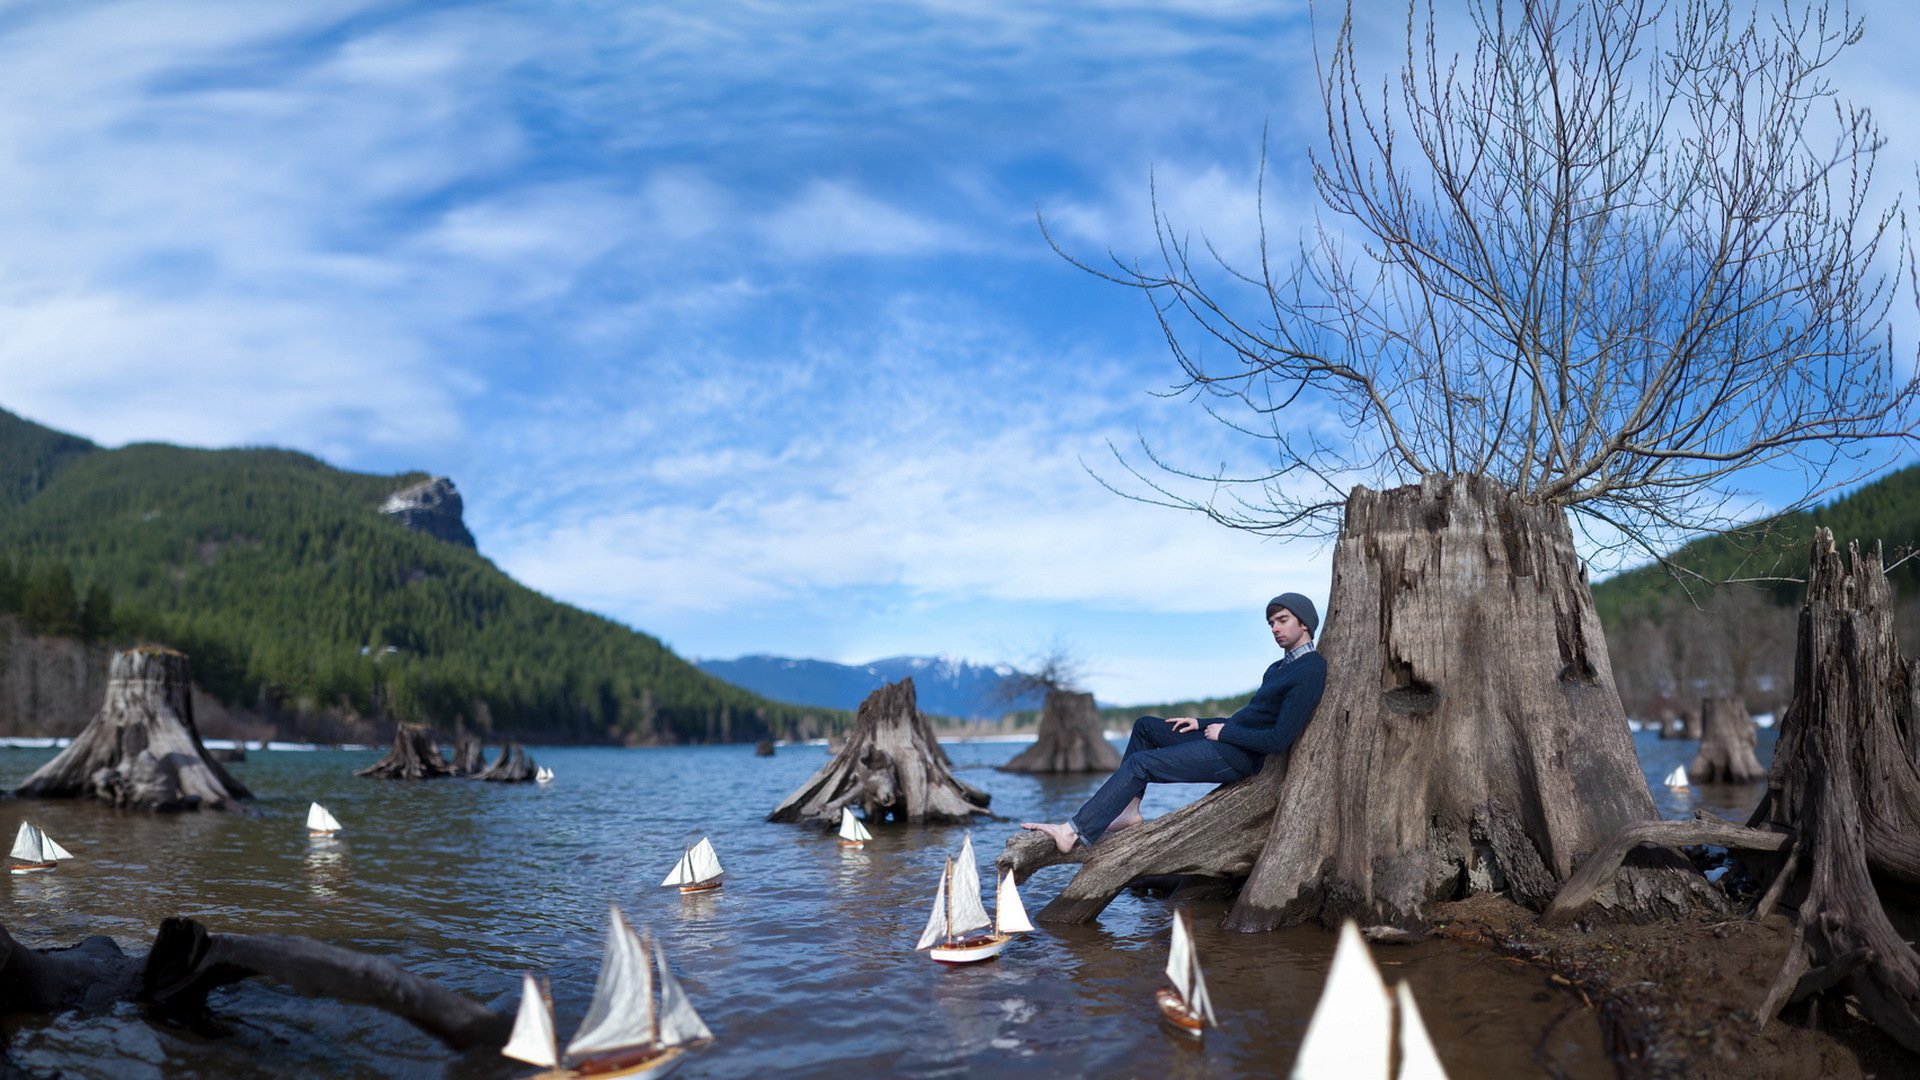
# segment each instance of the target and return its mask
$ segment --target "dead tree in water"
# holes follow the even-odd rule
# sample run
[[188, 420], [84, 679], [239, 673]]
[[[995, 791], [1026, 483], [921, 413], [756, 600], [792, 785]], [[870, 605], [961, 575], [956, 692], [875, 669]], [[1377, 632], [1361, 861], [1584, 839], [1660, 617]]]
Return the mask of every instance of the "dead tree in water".
[[16, 792], [23, 797], [91, 797], [118, 807], [165, 811], [236, 808], [250, 793], [207, 754], [193, 720], [188, 660], [181, 652], [145, 645], [113, 656], [106, 697], [99, 713], [65, 750], [32, 774]]
[[1755, 752], [1756, 728], [1746, 709], [1744, 701], [1737, 697], [1704, 698], [1701, 709], [1701, 748], [1687, 769], [1689, 779], [1696, 783], [1749, 783], [1767, 778], [1767, 770], [1760, 765]]
[[[1609, 672], [1601, 631], [1564, 516], [1556, 507], [1529, 506], [1481, 477], [1453, 477], [1379, 493], [1356, 489], [1335, 551], [1331, 608], [1318, 646], [1331, 667], [1325, 696], [1287, 762], [1206, 796], [1182, 815], [1169, 815], [1094, 845], [1072, 887], [1073, 905], [1042, 909], [1041, 919], [1089, 919], [1132, 877], [1150, 873], [1249, 874], [1226, 924], [1246, 931], [1305, 921], [1417, 924], [1425, 903], [1498, 888], [1534, 908], [1547, 903], [1581, 857], [1629, 823], [1657, 818]], [[1676, 855], [1646, 854], [1602, 905], [1638, 914], [1683, 910], [1718, 898]], [[1000, 862], [1023, 875], [1056, 858], [1050, 840], [1032, 834], [1012, 840]], [[1268, 807], [1265, 835], [1250, 836], [1242, 822], [1260, 806]], [[1098, 874], [1095, 891], [1080, 880]]]
[[454, 770], [442, 756], [428, 726], [413, 724], [401, 724], [397, 727], [392, 747], [379, 762], [355, 773], [361, 776], [415, 780], [453, 775]]
[[1049, 773], [1111, 772], [1120, 765], [1120, 754], [1105, 738], [1093, 695], [1056, 687], [1048, 689], [1040, 716], [1038, 733], [1034, 744], [1000, 767], [1004, 772]]
[[1794, 939], [1762, 1009], [1763, 1023], [1787, 1003], [1834, 990], [1851, 993], [1866, 1016], [1910, 1049], [1920, 1051], [1920, 956], [1910, 944], [1920, 909], [1913, 899], [1920, 884], [1920, 690], [1915, 663], [1898, 652], [1892, 620], [1892, 596], [1877, 546], [1865, 555], [1852, 543], [1844, 565], [1828, 530], [1816, 530], [1807, 596], [1800, 615], [1792, 701], [1784, 713], [1767, 793], [1749, 821], [1752, 826], [1788, 831], [1795, 835], [1787, 855], [1761, 871], [1771, 882], [1758, 914], [1764, 916], [1776, 901], [1797, 908]]
[[479, 737], [468, 731], [462, 730], [456, 734], [454, 746], [454, 759], [450, 766], [455, 775], [468, 776], [476, 776], [486, 770], [483, 743]]
[[767, 821], [837, 823], [843, 806], [860, 806], [869, 824], [878, 821], [962, 823], [987, 812], [990, 795], [957, 779], [927, 720], [918, 712], [913, 681], [910, 677], [873, 691], [859, 706], [851, 736], [834, 757], [773, 811]]
[[371, 1005], [400, 1016], [456, 1050], [497, 1049], [506, 1043], [513, 1020], [388, 961], [306, 938], [281, 935], [211, 934], [195, 921], [177, 917], [164, 920], [146, 960], [126, 955], [110, 937], [90, 937], [75, 948], [38, 951], [23, 947], [0, 926], [0, 1016], [78, 1009], [94, 1013], [136, 998], [168, 1012], [203, 1013], [211, 990], [254, 976], [265, 976], [303, 995]]
[[483, 781], [506, 782], [531, 782], [536, 779], [537, 765], [517, 742], [509, 741], [502, 748], [499, 756], [494, 764], [474, 774], [471, 778]]

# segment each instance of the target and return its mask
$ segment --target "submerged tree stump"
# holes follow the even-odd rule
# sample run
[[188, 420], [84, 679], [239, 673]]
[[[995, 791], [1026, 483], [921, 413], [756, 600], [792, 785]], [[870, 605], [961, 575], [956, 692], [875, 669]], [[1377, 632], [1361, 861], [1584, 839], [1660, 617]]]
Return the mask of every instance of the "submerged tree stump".
[[158, 647], [144, 646], [115, 654], [110, 662], [108, 688], [100, 712], [66, 749], [27, 778], [15, 793], [22, 797], [63, 798], [90, 796], [117, 807], [163, 811], [236, 808], [249, 794], [204, 748], [193, 719], [188, 659], [182, 653]]
[[517, 742], [509, 741], [502, 748], [499, 756], [494, 764], [474, 774], [471, 778], [482, 781], [503, 782], [534, 782], [539, 767]]
[[987, 812], [990, 795], [957, 779], [926, 718], [918, 713], [913, 680], [908, 678], [873, 691], [860, 705], [851, 736], [833, 758], [769, 814], [767, 821], [836, 823], [844, 806], [859, 806], [870, 824], [878, 821], [960, 823]]
[[1790, 949], [1761, 1010], [1763, 1025], [1786, 1004], [1833, 991], [1852, 994], [1864, 1015], [1908, 1048], [1920, 1052], [1920, 956], [1908, 942], [1916, 912], [1914, 898], [1920, 877], [1920, 695], [1913, 661], [1899, 654], [1894, 633], [1891, 592], [1877, 546], [1867, 555], [1852, 543], [1844, 566], [1828, 529], [1815, 530], [1807, 594], [1799, 619], [1793, 695], [1783, 717], [1767, 791], [1748, 824], [1794, 832], [1796, 837], [1784, 859], [1757, 868], [1769, 887], [1755, 915], [1765, 916], [1777, 900], [1798, 910]]
[[1701, 748], [1687, 769], [1688, 778], [1695, 783], [1747, 783], [1765, 779], [1768, 771], [1760, 765], [1755, 752], [1757, 730], [1741, 698], [1736, 697], [1704, 698], [1701, 710]]
[[486, 770], [483, 744], [479, 737], [467, 731], [462, 730], [455, 735], [454, 761], [450, 765], [454, 774], [464, 776], [476, 776]]
[[[1140, 874], [1166, 872], [1142, 848], [1179, 851], [1189, 864], [1218, 867], [1240, 863], [1241, 833], [1218, 827], [1240, 787], [1275, 789], [1267, 834], [1225, 925], [1251, 932], [1308, 921], [1417, 926], [1427, 903], [1502, 888], [1521, 904], [1542, 909], [1583, 859], [1627, 825], [1658, 818], [1611, 673], [1599, 622], [1563, 510], [1526, 504], [1485, 478], [1455, 475], [1383, 492], [1354, 489], [1336, 547], [1330, 609], [1317, 644], [1330, 666], [1326, 693], [1283, 771], [1273, 768], [1196, 803], [1191, 814], [1134, 827], [1095, 845], [1069, 891], [1092, 896]], [[1606, 913], [1639, 917], [1724, 906], [1724, 901], [1676, 851], [1640, 849], [1595, 898]], [[1013, 866], [1032, 842], [1023, 840], [1003, 858]], [[1100, 887], [1080, 887], [1097, 870]]]
[[396, 730], [392, 747], [380, 761], [355, 773], [361, 776], [412, 780], [429, 779], [451, 775], [455, 771], [442, 756], [429, 728], [425, 725], [401, 724]]
[[1120, 765], [1121, 755], [1105, 738], [1093, 695], [1054, 688], [1046, 693], [1035, 743], [999, 768], [1005, 771], [1031, 773], [1054, 773], [1111, 772]]

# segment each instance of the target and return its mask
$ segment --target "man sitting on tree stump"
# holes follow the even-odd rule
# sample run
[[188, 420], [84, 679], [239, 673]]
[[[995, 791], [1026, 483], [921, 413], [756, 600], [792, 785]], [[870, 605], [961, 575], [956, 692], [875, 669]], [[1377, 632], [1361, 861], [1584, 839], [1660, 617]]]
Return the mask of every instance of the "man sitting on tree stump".
[[1064, 854], [1080, 842], [1095, 843], [1105, 832], [1141, 823], [1140, 804], [1148, 782], [1228, 783], [1257, 773], [1266, 755], [1285, 752], [1296, 741], [1313, 715], [1325, 687], [1327, 664], [1312, 645], [1319, 620], [1312, 602], [1299, 593], [1283, 593], [1267, 603], [1267, 622], [1283, 656], [1266, 670], [1261, 685], [1247, 705], [1225, 719], [1139, 717], [1120, 766], [1072, 818], [1061, 824], [1023, 822], [1022, 828], [1047, 834]]

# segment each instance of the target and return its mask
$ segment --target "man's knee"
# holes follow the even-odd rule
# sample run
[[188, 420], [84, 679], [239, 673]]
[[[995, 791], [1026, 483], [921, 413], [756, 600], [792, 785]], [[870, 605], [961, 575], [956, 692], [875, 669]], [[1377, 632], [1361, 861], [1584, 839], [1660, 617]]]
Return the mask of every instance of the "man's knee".
[[1144, 738], [1149, 738], [1154, 734], [1166, 727], [1166, 719], [1155, 716], [1142, 716], [1137, 718], [1133, 726], [1133, 733]]

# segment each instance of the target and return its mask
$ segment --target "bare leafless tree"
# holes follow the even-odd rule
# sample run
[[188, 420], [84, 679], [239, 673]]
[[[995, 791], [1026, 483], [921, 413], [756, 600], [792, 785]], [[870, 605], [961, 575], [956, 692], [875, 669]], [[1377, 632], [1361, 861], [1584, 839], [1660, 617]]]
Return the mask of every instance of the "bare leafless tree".
[[1442, 473], [1489, 476], [1527, 502], [1565, 507], [1600, 548], [1665, 552], [1675, 536], [1728, 526], [1755, 505], [1738, 493], [1742, 475], [1764, 467], [1803, 481], [1789, 503], [1801, 506], [1881, 466], [1892, 443], [1912, 444], [1920, 394], [1911, 352], [1894, 349], [1887, 318], [1911, 256], [1899, 201], [1876, 203], [1871, 185], [1882, 140], [1871, 114], [1840, 99], [1829, 77], [1836, 58], [1864, 32], [1860, 20], [1788, 0], [1766, 15], [1721, 0], [1475, 3], [1465, 7], [1474, 41], [1464, 54], [1449, 53], [1438, 4], [1411, 5], [1401, 70], [1374, 83], [1349, 12], [1318, 62], [1327, 129], [1310, 161], [1321, 214], [1294, 251], [1269, 235], [1264, 161], [1258, 266], [1238, 266], [1155, 210], [1162, 259], [1155, 268], [1121, 261], [1098, 274], [1150, 293], [1182, 375], [1176, 390], [1196, 394], [1222, 423], [1265, 443], [1268, 466], [1248, 473], [1191, 469], [1147, 445], [1121, 459], [1136, 481], [1127, 494], [1204, 513], [1232, 527], [1286, 535], [1328, 533], [1352, 485], [1391, 486]]

